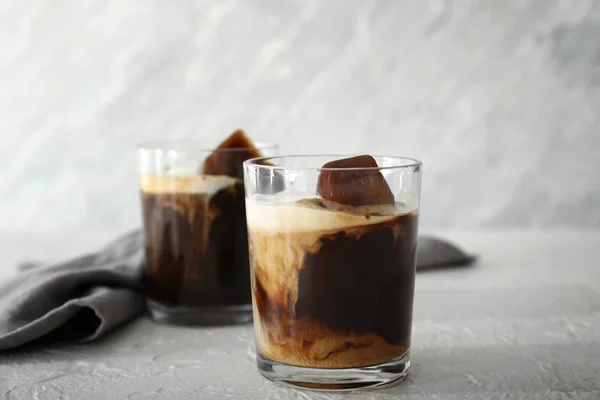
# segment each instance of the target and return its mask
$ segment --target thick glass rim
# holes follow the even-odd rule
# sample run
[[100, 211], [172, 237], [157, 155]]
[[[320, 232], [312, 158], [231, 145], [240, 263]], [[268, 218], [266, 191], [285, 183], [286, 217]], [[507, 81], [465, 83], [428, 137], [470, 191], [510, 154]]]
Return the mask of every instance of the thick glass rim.
[[255, 147], [243, 147], [221, 148], [216, 147], [219, 143], [214, 144], [214, 147], [210, 147], [209, 143], [205, 140], [195, 139], [187, 139], [182, 139], [151, 140], [137, 143], [137, 152], [161, 152], [168, 151], [191, 152], [240, 152], [254, 149], [256, 150], [275, 149], [279, 147], [278, 143], [260, 140], [252, 141]]
[[[314, 171], [351, 171], [386, 170], [410, 168], [421, 167], [423, 163], [419, 160], [412, 158], [401, 156], [395, 156], [371, 154], [301, 154], [299, 155], [275, 156], [252, 158], [243, 162], [244, 167], [249, 166], [264, 169], [274, 170], [303, 171], [313, 170]], [[377, 159], [385, 158], [404, 162], [402, 164], [373, 167], [356, 167], [334, 168], [291, 166], [272, 165], [265, 162], [272, 160], [281, 159], [298, 159], [314, 157], [331, 158], [331, 160], [360, 156], [361, 155], [369, 155]]]

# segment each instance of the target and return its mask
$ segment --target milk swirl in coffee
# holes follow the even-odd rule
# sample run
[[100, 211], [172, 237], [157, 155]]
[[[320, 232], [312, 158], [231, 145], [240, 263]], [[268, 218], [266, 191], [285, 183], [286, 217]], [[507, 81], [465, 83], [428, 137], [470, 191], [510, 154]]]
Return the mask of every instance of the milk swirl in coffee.
[[[262, 202], [251, 198], [247, 199], [247, 210], [251, 275], [257, 349], [261, 356], [289, 365], [319, 368], [348, 368], [380, 364], [404, 356], [410, 349], [416, 251], [418, 211], [396, 201], [380, 171], [376, 169], [361, 170], [322, 170], [316, 192], [319, 196], [290, 202]], [[369, 155], [327, 163], [324, 168], [378, 167], [375, 160]]]
[[248, 305], [251, 301], [242, 163], [245, 159], [262, 156], [242, 131], [236, 131], [204, 160], [195, 160], [196, 164], [186, 168], [168, 169], [158, 174], [139, 176], [144, 224], [146, 255], [146, 283], [149, 299], [163, 306], [174, 308], [180, 307], [193, 308]]

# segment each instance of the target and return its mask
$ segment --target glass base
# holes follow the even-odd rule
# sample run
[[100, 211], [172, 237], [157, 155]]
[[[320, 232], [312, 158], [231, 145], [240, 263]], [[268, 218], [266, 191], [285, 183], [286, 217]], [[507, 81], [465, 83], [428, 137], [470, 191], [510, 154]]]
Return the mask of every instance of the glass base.
[[252, 304], [243, 305], [214, 307], [172, 307], [161, 304], [151, 300], [147, 300], [147, 305], [151, 318], [157, 322], [178, 325], [202, 325], [207, 326], [240, 324], [252, 322]]
[[267, 378], [277, 383], [292, 387], [324, 391], [354, 391], [358, 389], [376, 388], [399, 382], [407, 375], [410, 367], [410, 351], [403, 356], [385, 363], [372, 366], [342, 369], [324, 369], [293, 366], [280, 363], [266, 358], [260, 354], [257, 354], [257, 365], [260, 373]]

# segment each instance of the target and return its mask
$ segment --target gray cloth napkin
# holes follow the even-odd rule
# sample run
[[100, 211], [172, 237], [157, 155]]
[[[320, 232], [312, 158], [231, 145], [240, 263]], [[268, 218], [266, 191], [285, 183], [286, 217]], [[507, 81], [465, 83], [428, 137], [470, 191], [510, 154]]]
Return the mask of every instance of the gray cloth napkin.
[[[113, 328], [141, 314], [145, 306], [142, 281], [143, 257], [143, 240], [141, 231], [136, 231], [119, 238], [97, 252], [63, 262], [47, 265], [28, 264], [16, 277], [0, 285], [0, 351], [17, 347], [41, 339], [79, 341], [88, 341], [98, 338]], [[417, 270], [472, 264], [475, 259], [448, 242], [431, 237], [423, 237], [419, 238]]]
[[451, 267], [457, 267], [472, 265], [478, 258], [473, 255], [467, 254], [464, 251], [448, 241], [435, 237], [422, 235], [418, 238], [417, 261], [417, 271], [430, 270]]
[[95, 339], [124, 322], [140, 314], [144, 309], [145, 304], [142, 292], [141, 277], [143, 254], [142, 236], [140, 232], [134, 232], [119, 238], [96, 253], [89, 254], [64, 262], [38, 266], [29, 264], [15, 277], [6, 282], [0, 283], [0, 351], [20, 346], [49, 335], [55, 340], [76, 340], [85, 341]]

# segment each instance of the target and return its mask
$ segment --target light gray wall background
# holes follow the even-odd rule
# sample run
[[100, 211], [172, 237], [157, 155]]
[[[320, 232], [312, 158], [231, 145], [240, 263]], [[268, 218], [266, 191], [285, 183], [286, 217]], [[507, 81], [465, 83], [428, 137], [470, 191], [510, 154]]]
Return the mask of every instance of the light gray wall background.
[[0, 10], [0, 230], [43, 231], [86, 225], [93, 229], [121, 231], [139, 223], [134, 150], [135, 142], [150, 138], [181, 137], [215, 138], [242, 126], [253, 136], [281, 142], [283, 152], [367, 152], [413, 156], [426, 162], [421, 216], [424, 226], [481, 227], [600, 227], [600, 0], [457, 0], [453, 1], [391, 0], [198, 0], [176, 1], [148, 0], [2, 0]]

